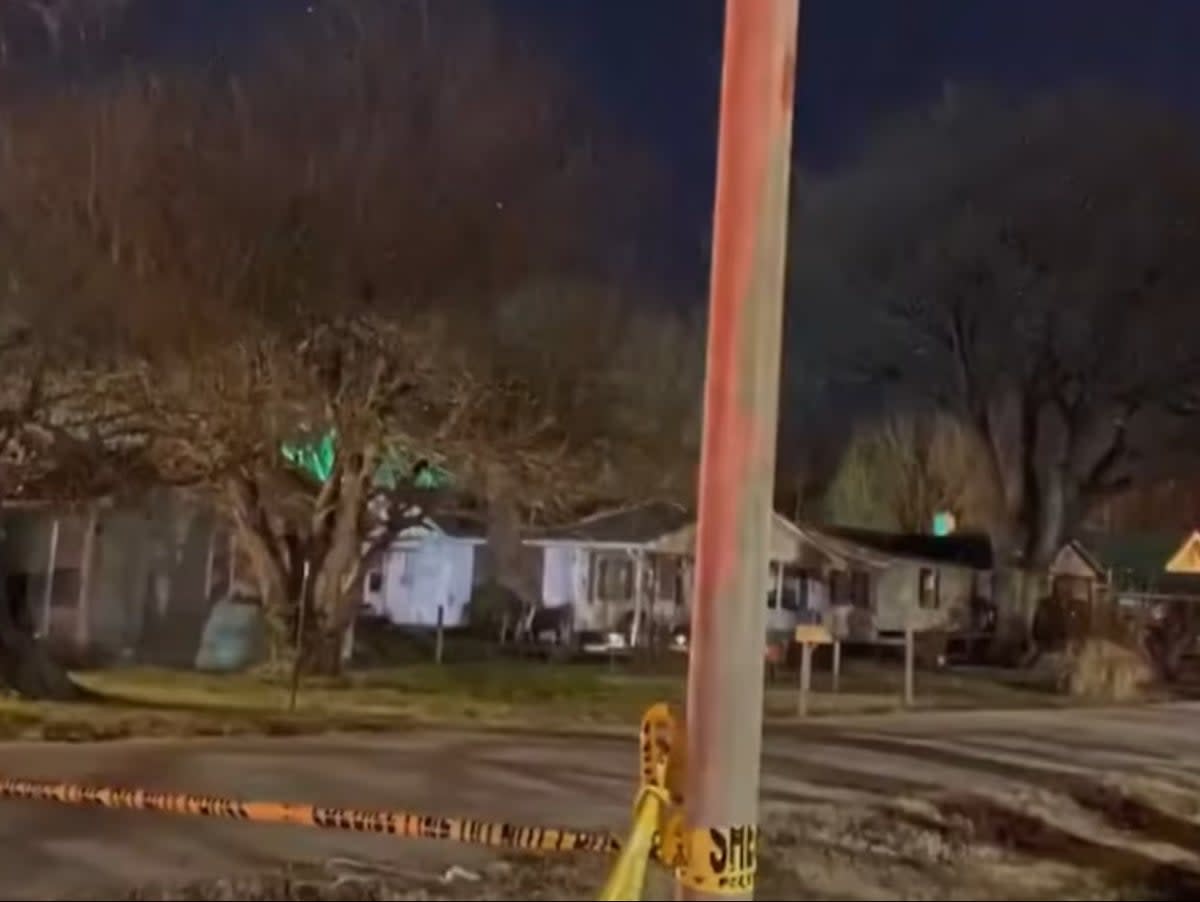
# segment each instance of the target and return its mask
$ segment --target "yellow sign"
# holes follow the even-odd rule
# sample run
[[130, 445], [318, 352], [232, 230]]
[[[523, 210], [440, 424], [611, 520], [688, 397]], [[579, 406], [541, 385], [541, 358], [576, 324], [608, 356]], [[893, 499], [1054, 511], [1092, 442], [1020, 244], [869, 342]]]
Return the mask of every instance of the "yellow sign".
[[794, 639], [797, 644], [822, 645], [833, 643], [833, 638], [829, 630], [824, 625], [800, 625], [795, 628]]
[[1200, 531], [1191, 534], [1181, 548], [1175, 553], [1166, 566], [1166, 572], [1173, 573], [1195, 574], [1200, 573]]
[[747, 825], [735, 827], [694, 829], [685, 836], [686, 863], [678, 869], [677, 877], [681, 883], [693, 889], [710, 894], [727, 895], [743, 894], [753, 890], [756, 876], [758, 831], [757, 827]]

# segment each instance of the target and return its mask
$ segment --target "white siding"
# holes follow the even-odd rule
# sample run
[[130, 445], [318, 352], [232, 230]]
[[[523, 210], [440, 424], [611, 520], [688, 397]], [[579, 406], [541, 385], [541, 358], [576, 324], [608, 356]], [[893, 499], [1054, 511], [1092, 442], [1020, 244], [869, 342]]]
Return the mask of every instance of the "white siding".
[[439, 606], [444, 610], [444, 623], [448, 628], [466, 624], [467, 607], [472, 591], [474, 556], [473, 543], [437, 536], [431, 536], [423, 540], [399, 544], [390, 549], [384, 567], [384, 585], [382, 595], [382, 612], [395, 624], [409, 626], [436, 626]]
[[[910, 616], [916, 632], [965, 626], [969, 615], [969, 604], [975, 582], [975, 572], [964, 568], [915, 563], [896, 564], [877, 573], [877, 581], [874, 592], [874, 629], [883, 632], [903, 632]], [[920, 572], [924, 567], [938, 572], [939, 587], [937, 607], [921, 607], [919, 603]]]
[[577, 548], [569, 546], [551, 546], [543, 549], [542, 603], [547, 607], [555, 608], [572, 604], [579, 598], [576, 571]]

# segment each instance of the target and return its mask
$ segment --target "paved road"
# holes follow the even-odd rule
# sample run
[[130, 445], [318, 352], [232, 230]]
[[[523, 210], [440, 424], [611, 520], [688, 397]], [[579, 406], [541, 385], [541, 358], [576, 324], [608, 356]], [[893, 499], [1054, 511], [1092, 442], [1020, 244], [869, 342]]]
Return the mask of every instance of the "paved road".
[[[628, 814], [637, 753], [633, 740], [517, 737], [489, 734], [422, 732], [399, 736], [129, 743], [92, 745], [0, 744], [0, 774], [33, 778], [71, 780], [266, 799], [380, 807], [591, 828], [620, 828]], [[1137, 778], [1180, 795], [1200, 797], [1200, 705], [1136, 710], [944, 713], [823, 721], [804, 728], [771, 732], [764, 755], [764, 799], [771, 809], [821, 799], [860, 799], [963, 791], [1000, 797], [1061, 787], [1070, 777], [1108, 775]], [[0, 803], [0, 892], [19, 898], [64, 898], [102, 888], [254, 870], [286, 860], [338, 857], [394, 861], [400, 867], [428, 870], [477, 859], [468, 849], [309, 830], [5, 801]]]

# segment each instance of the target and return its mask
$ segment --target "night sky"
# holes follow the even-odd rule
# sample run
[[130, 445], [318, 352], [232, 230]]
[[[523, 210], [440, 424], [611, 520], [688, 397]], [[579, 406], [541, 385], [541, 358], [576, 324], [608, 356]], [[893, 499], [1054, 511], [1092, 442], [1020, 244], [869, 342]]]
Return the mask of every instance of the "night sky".
[[[988, 84], [1019, 95], [1073, 82], [1099, 80], [1173, 104], [1190, 116], [1200, 112], [1200, 65], [1191, 56], [1200, 44], [1200, 0], [802, 0], [801, 48], [797, 102], [796, 153], [802, 169], [819, 172], [846, 162], [881, 114], [933, 100], [947, 81]], [[651, 149], [671, 177], [672, 219], [679, 223], [660, 250], [674, 262], [670, 269], [692, 287], [702, 286], [706, 275], [704, 252], [712, 194], [723, 0], [493, 0], [498, 11], [569, 68], [617, 126]], [[128, 38], [138, 52], [176, 56], [244, 50], [284, 15], [307, 6], [306, 0], [159, 0], [145, 5]]]

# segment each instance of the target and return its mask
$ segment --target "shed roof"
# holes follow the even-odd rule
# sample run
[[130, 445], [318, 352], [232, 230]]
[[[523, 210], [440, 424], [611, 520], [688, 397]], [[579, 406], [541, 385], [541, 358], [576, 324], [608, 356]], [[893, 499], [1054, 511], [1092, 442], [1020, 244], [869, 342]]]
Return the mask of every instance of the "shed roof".
[[[798, 560], [801, 544], [820, 544], [820, 540], [811, 536], [803, 529], [778, 513], [773, 513], [768, 536], [768, 558], [771, 562], [786, 563]], [[689, 556], [695, 553], [696, 520], [690, 518], [687, 522], [676, 529], [657, 538], [652, 544], [653, 550], [668, 554]]]
[[444, 535], [454, 538], [467, 539], [486, 539], [487, 532], [486, 523], [482, 518], [463, 513], [437, 513], [428, 518]]

